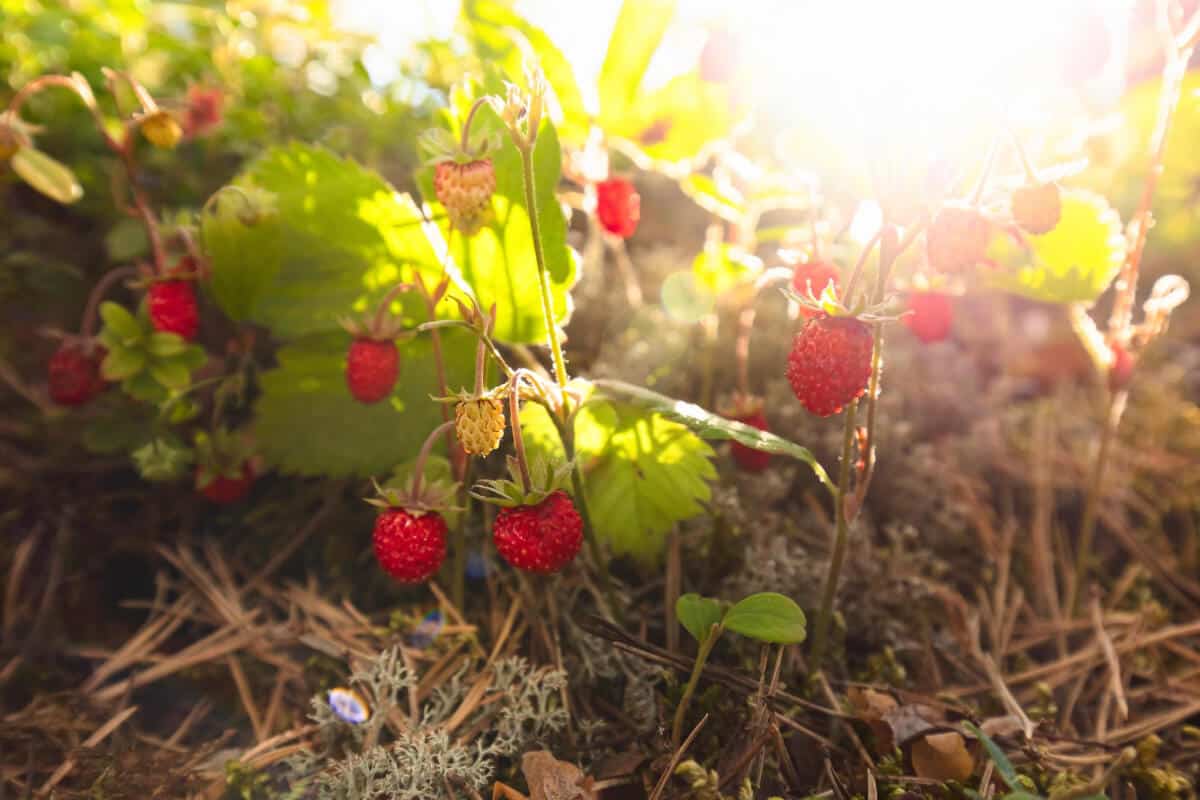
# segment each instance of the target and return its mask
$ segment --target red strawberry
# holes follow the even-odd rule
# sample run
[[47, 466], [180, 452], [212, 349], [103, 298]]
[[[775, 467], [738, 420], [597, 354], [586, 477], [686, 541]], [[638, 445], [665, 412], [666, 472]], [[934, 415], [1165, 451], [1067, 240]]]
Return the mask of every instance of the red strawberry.
[[929, 263], [935, 269], [946, 272], [959, 272], [974, 265], [985, 257], [990, 235], [990, 226], [987, 219], [976, 209], [959, 205], [945, 205], [937, 212], [926, 234], [926, 246]]
[[535, 573], [554, 573], [575, 558], [582, 544], [582, 520], [570, 497], [561, 490], [556, 490], [537, 504], [502, 508], [497, 515], [493, 530], [494, 543], [501, 556], [514, 567]]
[[833, 317], [822, 315], [809, 320], [795, 337], [788, 359], [787, 377], [796, 396], [811, 413], [824, 417], [838, 413], [848, 404], [865, 393], [870, 375], [873, 339], [869, 326], [853, 317]]
[[394, 388], [399, 374], [400, 354], [395, 342], [391, 340], [377, 340], [369, 338], [355, 338], [350, 347], [347, 358], [346, 375], [347, 385], [352, 396], [361, 403], [369, 404], [378, 402], [389, 396]]
[[[731, 441], [730, 455], [739, 467], [748, 472], [762, 472], [768, 468], [770, 461], [770, 454], [744, 445], [736, 441]], [[769, 430], [765, 416], [761, 408], [748, 414], [732, 417], [734, 420], [763, 431]]]
[[629, 238], [635, 233], [640, 217], [640, 197], [632, 183], [624, 178], [611, 178], [596, 184], [597, 198], [597, 215], [602, 226], [606, 231], [622, 238]]
[[947, 338], [952, 328], [954, 308], [951, 299], [948, 295], [937, 292], [911, 292], [908, 299], [910, 313], [903, 317], [904, 324], [924, 343], [931, 343], [941, 341]]
[[1110, 345], [1113, 359], [1108, 371], [1108, 384], [1111, 391], [1117, 392], [1127, 388], [1131, 380], [1135, 364], [1135, 359], [1124, 346], [1115, 342]]
[[[810, 296], [819, 300], [822, 294], [829, 283], [833, 284], [835, 292], [840, 290], [839, 272], [835, 265], [819, 260], [796, 264], [792, 278], [792, 286], [795, 292], [804, 297]], [[805, 319], [809, 319], [822, 312], [800, 304], [800, 313]]]
[[183, 120], [184, 137], [191, 138], [205, 134], [220, 126], [222, 119], [223, 94], [220, 88], [193, 85], [188, 88]]
[[175, 333], [187, 340], [193, 340], [197, 333], [199, 322], [198, 307], [193, 282], [186, 280], [171, 279], [154, 282], [149, 288], [148, 297], [149, 314], [153, 327], [158, 331]]
[[202, 467], [197, 467], [196, 478], [196, 483], [198, 491], [211, 502], [222, 505], [232, 504], [243, 498], [248, 492], [256, 477], [254, 467], [250, 461], [245, 461], [242, 466], [240, 474], [232, 477], [222, 474], [213, 475]]
[[395, 579], [403, 583], [417, 583], [425, 581], [437, 572], [445, 558], [447, 525], [441, 514], [435, 512], [413, 513], [403, 508], [393, 507], [385, 510], [378, 516], [374, 527], [373, 538], [374, 553], [382, 568]]
[[459, 229], [465, 236], [472, 236], [481, 229], [488, 219], [491, 209], [491, 199], [496, 187], [494, 167], [490, 158], [483, 158], [465, 163], [449, 160], [440, 161], [435, 167], [434, 186], [436, 197], [445, 208], [452, 227]]
[[52, 401], [61, 406], [77, 406], [84, 405], [103, 392], [107, 385], [100, 373], [100, 364], [106, 352], [102, 347], [96, 346], [89, 355], [79, 344], [66, 343], [62, 345], [52, 356], [48, 363], [48, 389]]

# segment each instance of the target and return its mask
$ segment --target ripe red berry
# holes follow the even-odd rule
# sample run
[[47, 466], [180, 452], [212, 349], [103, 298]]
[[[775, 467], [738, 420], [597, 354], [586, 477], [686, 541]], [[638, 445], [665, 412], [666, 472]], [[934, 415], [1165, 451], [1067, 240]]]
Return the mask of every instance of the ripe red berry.
[[445, 558], [447, 525], [440, 513], [430, 511], [419, 515], [402, 508], [389, 508], [380, 513], [376, 520], [373, 535], [373, 546], [375, 555], [382, 568], [395, 579], [404, 583], [416, 583], [425, 581], [437, 572]]
[[361, 403], [369, 404], [381, 401], [392, 393], [399, 375], [400, 356], [399, 351], [394, 341], [388, 340], [383, 341], [360, 337], [353, 340], [348, 352], [346, 370], [347, 385], [352, 396]]
[[1108, 371], [1108, 384], [1111, 391], [1116, 392], [1127, 388], [1131, 380], [1135, 364], [1135, 359], [1123, 345], [1114, 342], [1110, 347], [1113, 359]]
[[596, 184], [597, 200], [597, 215], [602, 226], [606, 231], [622, 238], [629, 238], [635, 233], [640, 219], [640, 197], [632, 183], [624, 178], [611, 178]]
[[459, 229], [465, 236], [471, 236], [478, 232], [488, 220], [491, 209], [491, 200], [496, 184], [494, 167], [489, 157], [464, 163], [448, 160], [437, 163], [434, 175], [434, 188], [437, 199], [444, 206], [452, 227]]
[[175, 333], [187, 340], [193, 340], [198, 332], [199, 319], [198, 306], [193, 281], [172, 279], [154, 282], [150, 287], [148, 294], [148, 308], [152, 325], [158, 331]]
[[946, 272], [959, 272], [973, 266], [985, 257], [991, 231], [988, 221], [978, 210], [966, 206], [946, 205], [937, 212], [926, 234], [926, 246], [929, 263], [934, 269]]
[[[820, 260], [808, 261], [795, 266], [792, 278], [792, 287], [797, 294], [806, 297], [810, 296], [819, 300], [827, 285], [832, 283], [836, 292], [841, 291], [838, 269], [832, 264]], [[800, 304], [800, 314], [806, 319], [812, 318], [822, 312]]]
[[96, 346], [89, 355], [77, 344], [63, 344], [52, 356], [48, 363], [48, 389], [52, 401], [61, 406], [79, 406], [87, 403], [104, 391], [106, 383], [100, 373], [100, 364], [106, 353], [102, 347]]
[[571, 499], [564, 491], [557, 490], [537, 504], [503, 508], [498, 513], [493, 530], [493, 539], [498, 552], [510, 565], [526, 571], [540, 573], [552, 573], [558, 571], [578, 555], [582, 541], [582, 520]]
[[217, 475], [206, 482], [204, 472], [201, 468], [197, 469], [196, 478], [198, 491], [207, 499], [215, 504], [226, 505], [239, 501], [247, 494], [255, 479], [256, 475], [253, 465], [248, 461], [243, 463], [240, 474], [236, 476]]
[[787, 377], [796, 396], [811, 413], [824, 417], [838, 413], [848, 404], [865, 393], [870, 375], [873, 338], [867, 325], [856, 318], [819, 316], [808, 321], [795, 337], [788, 359]]
[[223, 94], [220, 88], [193, 85], [188, 88], [183, 118], [183, 129], [185, 138], [193, 138], [209, 132], [220, 126], [222, 119]]
[[[731, 441], [730, 455], [739, 467], [748, 472], [762, 472], [768, 468], [770, 461], [770, 454], [744, 445], [736, 441]], [[763, 431], [769, 430], [765, 415], [761, 409], [748, 414], [732, 418], [737, 421]]]
[[1049, 182], [1022, 186], [1014, 191], [1011, 198], [1011, 210], [1013, 218], [1023, 229], [1032, 234], [1039, 235], [1048, 233], [1058, 225], [1062, 211], [1061, 193], [1057, 184]]
[[947, 338], [952, 328], [954, 309], [951, 299], [948, 295], [938, 292], [911, 292], [908, 298], [909, 313], [902, 318], [904, 323], [923, 343], [931, 343], [941, 341]]

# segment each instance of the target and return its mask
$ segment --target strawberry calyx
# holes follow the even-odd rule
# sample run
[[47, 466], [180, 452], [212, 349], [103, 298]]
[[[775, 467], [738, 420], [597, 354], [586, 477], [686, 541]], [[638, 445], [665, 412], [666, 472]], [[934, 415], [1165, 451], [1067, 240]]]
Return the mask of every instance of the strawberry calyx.
[[416, 481], [418, 473], [414, 471], [414, 479], [409, 487], [381, 486], [373, 480], [376, 496], [364, 499], [368, 504], [381, 509], [401, 509], [413, 516], [418, 517], [431, 513], [442, 514], [464, 510], [452, 503], [458, 488], [457, 484], [444, 481]]
[[537, 458], [528, 470], [528, 486], [525, 482], [517, 457], [509, 456], [506, 461], [510, 478], [478, 481], [471, 491], [471, 496], [481, 501], [505, 508], [538, 504], [557, 491], [567, 491], [574, 463], [567, 461], [552, 467], [546, 459]]
[[453, 428], [454, 422], [444, 422], [428, 434], [412, 467], [411, 479], [407, 487], [381, 486], [373, 480], [377, 497], [365, 499], [367, 503], [382, 509], [401, 509], [414, 516], [420, 516], [424, 514], [450, 512], [464, 510], [453, 505], [451, 500], [458, 491], [458, 483], [425, 480], [425, 465], [437, 439]]
[[210, 434], [204, 431], [197, 431], [194, 437], [195, 458], [197, 466], [196, 476], [197, 488], [201, 490], [220, 479], [237, 480], [245, 478], [248, 471], [253, 474], [256, 458], [253, 440], [243, 432], [230, 431], [224, 427], [219, 427]]

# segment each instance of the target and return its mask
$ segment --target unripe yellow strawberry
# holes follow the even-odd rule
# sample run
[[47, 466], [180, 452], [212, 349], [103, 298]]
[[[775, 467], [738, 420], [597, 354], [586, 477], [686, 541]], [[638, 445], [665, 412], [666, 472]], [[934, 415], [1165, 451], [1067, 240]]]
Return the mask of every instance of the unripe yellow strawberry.
[[445, 208], [452, 226], [468, 237], [478, 232], [491, 218], [491, 201], [496, 185], [494, 168], [490, 158], [484, 158], [464, 163], [443, 160], [435, 166], [434, 185], [436, 196]]
[[1042, 235], [1050, 232], [1057, 226], [1061, 218], [1062, 202], [1059, 187], [1052, 182], [1022, 186], [1013, 192], [1011, 200], [1012, 216], [1019, 225], [1031, 234]]
[[183, 131], [178, 121], [167, 111], [161, 109], [148, 114], [140, 119], [140, 129], [144, 136], [156, 147], [167, 150], [173, 149], [181, 139]]
[[501, 400], [493, 395], [462, 399], [455, 407], [455, 421], [456, 435], [460, 444], [467, 453], [485, 457], [498, 447], [505, 430], [505, 417]]

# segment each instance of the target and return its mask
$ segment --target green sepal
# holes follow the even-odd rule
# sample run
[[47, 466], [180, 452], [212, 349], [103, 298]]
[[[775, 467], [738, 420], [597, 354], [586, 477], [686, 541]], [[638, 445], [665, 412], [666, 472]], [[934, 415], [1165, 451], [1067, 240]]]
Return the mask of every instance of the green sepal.
[[529, 467], [530, 487], [527, 492], [521, 479], [520, 464], [515, 457], [509, 456], [506, 461], [511, 479], [484, 480], [477, 483], [471, 492], [473, 498], [502, 507], [511, 507], [533, 505], [540, 503], [556, 491], [568, 489], [574, 462], [565, 461], [552, 468], [546, 458], [537, 458]]

